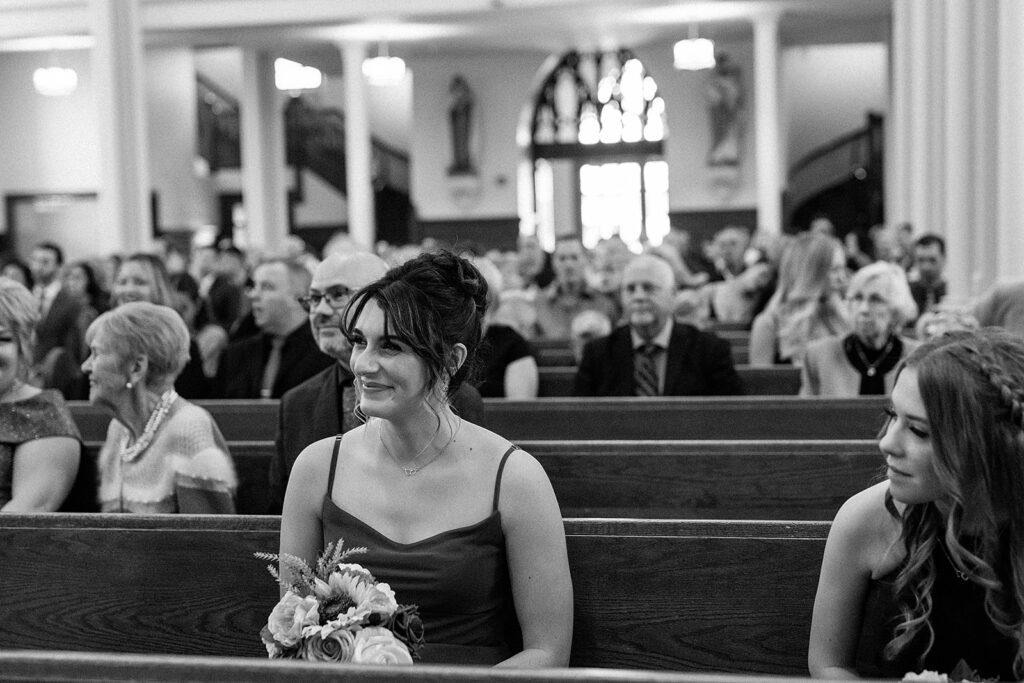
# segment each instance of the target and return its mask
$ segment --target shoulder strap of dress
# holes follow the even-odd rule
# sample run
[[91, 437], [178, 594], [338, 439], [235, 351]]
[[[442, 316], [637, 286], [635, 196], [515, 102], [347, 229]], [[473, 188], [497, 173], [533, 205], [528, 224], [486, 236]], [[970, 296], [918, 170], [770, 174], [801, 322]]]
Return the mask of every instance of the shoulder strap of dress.
[[495, 483], [494, 495], [492, 507], [492, 511], [497, 511], [499, 501], [501, 480], [504, 467], [508, 458], [514, 451], [520, 448], [516, 445], [512, 443], [502, 457], [497, 472]]
[[330, 496], [333, 489], [333, 484], [336, 468], [340, 444], [342, 438], [342, 434], [338, 434], [334, 443], [331, 460], [327, 490], [327, 495]]

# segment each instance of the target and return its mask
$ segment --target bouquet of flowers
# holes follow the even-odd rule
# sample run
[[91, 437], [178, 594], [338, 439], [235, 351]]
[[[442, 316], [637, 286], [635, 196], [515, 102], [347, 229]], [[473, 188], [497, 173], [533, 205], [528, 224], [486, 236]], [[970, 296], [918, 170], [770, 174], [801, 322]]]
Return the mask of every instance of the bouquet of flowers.
[[423, 628], [416, 605], [398, 605], [393, 591], [387, 583], [377, 582], [369, 571], [360, 565], [346, 562], [351, 555], [367, 552], [365, 548], [343, 550], [343, 539], [326, 547], [313, 569], [301, 558], [287, 554], [254, 553], [258, 559], [282, 563], [289, 571], [292, 579], [285, 581], [274, 564], [267, 565], [268, 571], [287, 591], [272, 611], [260, 634], [270, 658], [295, 658], [316, 661], [391, 664], [412, 664], [423, 643]]
[[990, 683], [998, 680], [998, 678], [983, 678], [962, 659], [961, 659], [949, 674], [929, 670], [925, 670], [919, 673], [909, 672], [904, 676], [901, 683]]

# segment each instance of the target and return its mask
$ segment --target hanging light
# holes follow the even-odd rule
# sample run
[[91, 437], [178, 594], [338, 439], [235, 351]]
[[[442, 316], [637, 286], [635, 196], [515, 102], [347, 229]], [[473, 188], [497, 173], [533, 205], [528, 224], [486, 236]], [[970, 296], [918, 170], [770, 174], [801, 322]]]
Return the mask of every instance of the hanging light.
[[274, 63], [275, 69], [275, 85], [277, 89], [297, 93], [298, 91], [319, 88], [322, 83], [322, 73], [314, 67], [283, 58], [277, 58]]
[[399, 84], [404, 78], [406, 70], [406, 64], [401, 58], [388, 56], [387, 43], [381, 43], [376, 57], [365, 59], [362, 64], [362, 71], [369, 84], [376, 86], [390, 86]]
[[78, 75], [74, 69], [57, 66], [56, 56], [54, 54], [51, 58], [51, 65], [47, 67], [41, 67], [34, 70], [33, 75], [33, 84], [36, 91], [43, 95], [56, 97], [69, 95], [76, 90], [78, 83]]
[[695, 25], [690, 25], [689, 38], [676, 42], [674, 46], [674, 65], [676, 69], [693, 71], [713, 68], [716, 63], [715, 59], [714, 44], [710, 39], [698, 38]]

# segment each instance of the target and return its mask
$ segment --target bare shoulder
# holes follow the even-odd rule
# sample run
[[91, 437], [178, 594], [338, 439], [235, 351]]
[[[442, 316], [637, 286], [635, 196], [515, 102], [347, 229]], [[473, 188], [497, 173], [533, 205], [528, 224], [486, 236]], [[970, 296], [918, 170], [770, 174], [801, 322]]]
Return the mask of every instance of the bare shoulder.
[[[292, 469], [291, 478], [300, 477], [307, 477], [324, 478], [324, 484], [338, 437], [333, 435], [314, 442], [305, 447], [297, 457]], [[339, 445], [339, 452], [347, 452], [364, 434], [366, 427], [363, 425], [344, 434]]]
[[886, 496], [889, 486], [888, 481], [883, 481], [856, 494], [846, 501], [837, 513], [830, 531], [830, 542], [834, 540], [865, 560], [872, 573], [876, 578], [889, 572], [902, 558], [899, 548], [900, 522], [886, 506]]

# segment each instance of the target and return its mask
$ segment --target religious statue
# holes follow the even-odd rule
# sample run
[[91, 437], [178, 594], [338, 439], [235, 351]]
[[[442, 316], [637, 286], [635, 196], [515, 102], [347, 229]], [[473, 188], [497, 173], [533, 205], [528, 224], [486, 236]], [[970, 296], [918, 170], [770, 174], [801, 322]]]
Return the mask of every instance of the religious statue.
[[473, 93], [464, 77], [458, 74], [452, 79], [449, 89], [450, 98], [449, 113], [452, 147], [452, 162], [448, 169], [448, 175], [475, 174], [475, 169], [471, 158], [470, 141], [474, 100]]
[[716, 65], [709, 74], [706, 95], [711, 126], [711, 142], [707, 158], [707, 166], [738, 166], [740, 161], [741, 117], [744, 104], [744, 96], [739, 67], [731, 62], [726, 54], [717, 55]]

